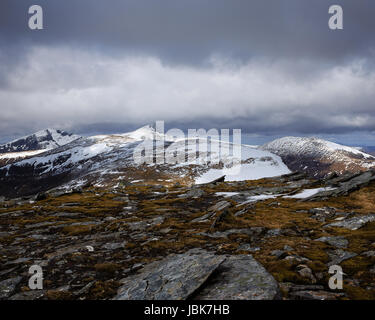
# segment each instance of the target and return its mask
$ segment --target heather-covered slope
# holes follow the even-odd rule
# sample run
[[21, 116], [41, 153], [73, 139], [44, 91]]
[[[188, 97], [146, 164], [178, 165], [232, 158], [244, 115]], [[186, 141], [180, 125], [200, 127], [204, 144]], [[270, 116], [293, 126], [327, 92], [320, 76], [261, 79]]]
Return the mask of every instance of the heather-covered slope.
[[[193, 299], [326, 299], [375, 299], [375, 207], [373, 199], [375, 190], [375, 173], [370, 171], [362, 174], [324, 180], [309, 180], [302, 174], [292, 174], [279, 177], [248, 181], [223, 182], [196, 187], [152, 185], [136, 182], [115, 187], [84, 187], [80, 190], [57, 189], [34, 197], [0, 201], [0, 299], [132, 299], [136, 298]], [[29, 266], [39, 264], [43, 272], [43, 290], [28, 290]], [[343, 273], [343, 290], [331, 290], [328, 285], [331, 275], [328, 271], [332, 264], [341, 265]], [[313, 198], [296, 198], [292, 196], [306, 194], [306, 190], [316, 190]]]

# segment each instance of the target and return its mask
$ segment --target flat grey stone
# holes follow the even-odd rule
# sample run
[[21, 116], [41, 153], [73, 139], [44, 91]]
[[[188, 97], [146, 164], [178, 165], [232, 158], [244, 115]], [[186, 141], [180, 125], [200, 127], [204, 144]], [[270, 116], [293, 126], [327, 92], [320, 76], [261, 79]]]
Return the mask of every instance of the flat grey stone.
[[341, 221], [332, 223], [324, 226], [325, 227], [340, 227], [352, 230], [356, 230], [362, 227], [367, 223], [375, 221], [375, 214], [368, 214], [370, 215], [355, 217]]
[[124, 247], [126, 244], [126, 242], [118, 242], [116, 243], [107, 243], [102, 246], [102, 248], [109, 250], [115, 250], [120, 248], [124, 248]]
[[279, 236], [282, 234], [282, 230], [278, 228], [274, 229], [271, 229], [267, 231], [266, 236], [266, 237], [270, 237]]
[[345, 238], [341, 236], [336, 236], [338, 237], [322, 237], [314, 240], [314, 241], [318, 241], [330, 244], [331, 245], [338, 248], [347, 248], [349, 242]]
[[225, 256], [218, 256], [203, 250], [191, 250], [183, 254], [169, 256], [164, 260], [151, 263], [141, 270], [141, 273], [126, 278], [123, 285], [119, 290], [115, 300], [180, 300], [188, 298], [191, 294], [201, 286], [218, 266], [225, 260]]
[[204, 191], [198, 188], [193, 188], [186, 193], [178, 196], [180, 198], [198, 198], [204, 195]]
[[75, 212], [58, 212], [60, 213], [56, 213], [51, 216], [60, 217], [74, 217], [83, 215], [83, 213]]
[[242, 251], [255, 252], [260, 250], [260, 248], [258, 247], [253, 247], [249, 244], [248, 244], [244, 243], [246, 244], [242, 244], [238, 247], [237, 251]]
[[45, 292], [44, 290], [31, 290], [33, 291], [29, 291], [18, 293], [10, 297], [9, 300], [36, 300], [40, 299], [44, 296]]
[[282, 250], [273, 250], [271, 253], [271, 255], [276, 256], [278, 258], [282, 258], [284, 256], [285, 258], [286, 252]]
[[231, 203], [227, 201], [223, 200], [224, 201], [220, 201], [214, 205], [208, 208], [208, 211], [215, 211], [213, 212], [221, 211], [231, 206]]
[[5, 299], [11, 296], [13, 293], [16, 287], [20, 282], [22, 279], [23, 278], [19, 276], [17, 277], [16, 277], [4, 280], [0, 282], [0, 299]]
[[345, 251], [341, 249], [335, 249], [337, 250], [329, 251], [327, 252], [329, 257], [331, 258], [331, 262], [328, 263], [328, 266], [334, 265], [338, 265], [339, 264], [343, 261], [347, 260], [353, 257], [354, 257], [358, 255], [355, 253]]
[[5, 266], [9, 265], [13, 265], [22, 264], [31, 260], [31, 258], [18, 258], [18, 259], [6, 262], [5, 265]]
[[171, 300], [179, 300], [191, 298], [196, 299], [243, 299], [254, 300], [279, 298], [280, 294], [277, 282], [251, 255], [238, 255], [234, 256], [216, 255], [201, 249], [193, 249], [183, 254], [169, 256], [161, 261], [154, 262], [141, 269], [138, 274], [123, 279], [123, 284], [114, 300], [131, 300], [135, 299], [148, 300], [160, 299]]
[[327, 220], [325, 219], [330, 219], [334, 217], [336, 214], [336, 209], [331, 207], [324, 207], [320, 208], [314, 208], [309, 210], [308, 212], [311, 214], [313, 214], [310, 218], [316, 219], [317, 220], [321, 222], [325, 222]]
[[272, 300], [281, 298], [278, 282], [265, 270], [263, 266], [259, 263], [250, 255], [229, 256], [217, 269], [214, 277], [209, 280], [194, 298], [200, 300]]
[[309, 291], [320, 290], [324, 290], [324, 286], [320, 285], [293, 285], [292, 283], [290, 290], [291, 291]]
[[367, 251], [360, 254], [363, 255], [367, 257], [375, 257], [375, 251], [373, 250], [369, 251]]
[[263, 227], [250, 227], [252, 228], [236, 229], [231, 229], [221, 232], [218, 231], [211, 234], [209, 233], [196, 233], [198, 234], [212, 238], [225, 238], [233, 234], [245, 234], [251, 237], [253, 237], [260, 236], [264, 229]]
[[205, 222], [209, 220], [208, 219], [212, 216], [212, 213], [208, 213], [200, 217], [196, 218], [191, 221], [191, 223], [201, 222]]
[[25, 228], [29, 229], [34, 228], [38, 228], [48, 226], [56, 223], [55, 221], [51, 222], [52, 221], [46, 221], [48, 222], [44, 222], [33, 224], [29, 224], [25, 225]]
[[288, 251], [294, 251], [294, 250], [291, 246], [287, 245], [286, 244], [283, 248], [283, 250]]
[[336, 300], [341, 297], [345, 296], [345, 294], [341, 293], [327, 292], [329, 291], [320, 290], [314, 291], [306, 290], [304, 291], [295, 291], [290, 293], [290, 295], [293, 299], [300, 300]]
[[164, 220], [164, 217], [157, 217], [149, 220], [132, 222], [126, 223], [126, 225], [131, 229], [129, 230], [135, 231], [140, 230], [144, 230], [148, 228], [153, 226], [162, 224]]

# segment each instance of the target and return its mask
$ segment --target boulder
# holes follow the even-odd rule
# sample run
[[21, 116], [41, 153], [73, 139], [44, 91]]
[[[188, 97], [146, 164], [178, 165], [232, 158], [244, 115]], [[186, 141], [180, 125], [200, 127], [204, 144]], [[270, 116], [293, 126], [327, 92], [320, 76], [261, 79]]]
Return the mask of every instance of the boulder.
[[215, 274], [199, 292], [194, 298], [200, 300], [272, 300], [281, 298], [279, 287], [275, 279], [265, 270], [263, 266], [259, 263], [250, 255], [238, 255], [229, 257], [216, 269]]
[[5, 299], [11, 296], [14, 292], [17, 286], [20, 282], [22, 279], [23, 278], [19, 276], [17, 277], [11, 278], [4, 280], [0, 282], [0, 299]]
[[183, 254], [171, 255], [163, 260], [154, 262], [143, 268], [140, 272], [125, 279], [114, 300], [131, 300], [135, 299], [150, 300], [158, 299], [171, 300], [181, 300], [190, 298], [197, 299], [246, 299], [250, 300], [275, 299], [280, 297], [280, 292], [276, 280], [250, 255], [238, 255], [234, 256], [216, 255], [202, 249], [193, 249]]
[[191, 250], [183, 254], [169, 256], [164, 260], [151, 263], [141, 270], [141, 273], [129, 277], [125, 279], [123, 284], [114, 300], [182, 300], [187, 298], [197, 290], [226, 258], [223, 256], [218, 256], [203, 250]]
[[336, 210], [335, 208], [327, 207], [324, 207], [320, 208], [316, 208], [310, 209], [308, 212], [313, 215], [309, 217], [317, 220], [320, 222], [324, 222], [327, 220], [325, 219], [330, 219], [334, 217], [336, 214]]

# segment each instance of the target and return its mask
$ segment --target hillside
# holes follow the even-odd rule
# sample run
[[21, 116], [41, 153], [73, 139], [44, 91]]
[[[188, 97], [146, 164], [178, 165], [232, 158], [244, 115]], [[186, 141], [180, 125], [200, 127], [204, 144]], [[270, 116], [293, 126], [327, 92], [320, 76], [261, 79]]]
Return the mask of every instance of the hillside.
[[285, 137], [268, 143], [260, 147], [261, 150], [266, 150], [280, 156], [285, 164], [293, 171], [300, 171], [308, 173], [311, 177], [322, 177], [329, 173], [334, 173], [342, 174], [346, 172], [356, 173], [357, 172], [365, 171], [375, 166], [375, 157], [365, 153], [355, 148], [345, 146], [321, 139], [315, 138]]
[[2, 145], [0, 145], [0, 153], [11, 153], [28, 151], [43, 150], [47, 150], [62, 146], [71, 142], [79, 138], [79, 136], [71, 134], [61, 130], [49, 129], [45, 129], [32, 134], [27, 136], [25, 136]]
[[[241, 158], [237, 158], [232, 155], [235, 145], [222, 142], [222, 146], [227, 148], [229, 153], [226, 157], [217, 149], [213, 147], [218, 145], [200, 138], [192, 139], [174, 139], [157, 133], [153, 128], [146, 126], [132, 132], [114, 135], [101, 135], [76, 139], [71, 142], [31, 157], [0, 167], [0, 195], [11, 196], [17, 196], [31, 194], [47, 190], [64, 184], [68, 187], [78, 186], [87, 184], [113, 186], [123, 183], [130, 183], [135, 180], [144, 183], [162, 183], [168, 185], [179, 183], [186, 185], [205, 183], [225, 175], [225, 181], [233, 180], [235, 181], [276, 176], [291, 172], [278, 156], [266, 151], [255, 149], [244, 145], [238, 146], [241, 150]], [[165, 150], [154, 149], [154, 156], [151, 156], [151, 163], [142, 163], [142, 155], [134, 152], [153, 139], [162, 141]], [[171, 163], [168, 159], [174, 159], [178, 155], [184, 155], [177, 163]], [[161, 155], [163, 162], [156, 164], [155, 159]], [[199, 153], [194, 149], [199, 145]]]
[[[109, 299], [232, 299], [265, 300], [275, 299], [300, 300], [374, 299], [375, 245], [375, 208], [373, 199], [375, 172], [369, 171], [362, 174], [329, 179], [324, 181], [307, 179], [302, 173], [257, 180], [213, 183], [194, 187], [153, 185], [135, 183], [113, 187], [84, 187], [79, 190], [56, 189], [37, 196], [0, 201], [0, 299], [65, 300]], [[43, 267], [43, 290], [27, 290], [28, 269], [33, 263]], [[330, 275], [327, 269], [334, 264], [339, 264], [344, 271], [343, 290], [331, 290], [328, 285]]]

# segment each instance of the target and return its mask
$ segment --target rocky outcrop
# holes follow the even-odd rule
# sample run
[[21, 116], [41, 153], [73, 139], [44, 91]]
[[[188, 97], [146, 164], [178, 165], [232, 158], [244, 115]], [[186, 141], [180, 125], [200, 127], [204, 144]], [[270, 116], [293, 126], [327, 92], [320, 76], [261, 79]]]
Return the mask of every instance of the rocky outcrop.
[[225, 260], [217, 269], [215, 273], [203, 288], [197, 294], [194, 298], [201, 300], [273, 300], [281, 297], [278, 284], [272, 276], [267, 272], [263, 266], [259, 263], [250, 255], [229, 256]]
[[324, 242], [329, 244], [335, 247], [340, 248], [347, 248], [349, 242], [344, 237], [340, 236], [338, 237], [322, 237], [315, 240], [316, 241]]
[[362, 227], [366, 224], [370, 222], [375, 221], [375, 214], [372, 214], [368, 215], [355, 217], [341, 221], [331, 223], [325, 226], [326, 227], [339, 227], [348, 229], [352, 230], [356, 230]]
[[152, 263], [146, 266], [139, 274], [126, 278], [115, 299], [120, 300], [180, 300], [185, 299], [192, 295], [209, 277], [225, 259], [225, 257], [212, 254], [202, 250], [190, 251], [184, 254], [169, 257], [164, 260]]
[[331, 188], [330, 190], [324, 191], [319, 192], [308, 198], [304, 199], [304, 201], [315, 201], [327, 199], [330, 197], [334, 197], [338, 196], [347, 195], [352, 192], [358, 190], [358, 189], [367, 185], [372, 181], [375, 181], [375, 170], [371, 170], [358, 174], [350, 174], [327, 180], [326, 182], [326, 186]]
[[164, 260], [152, 263], [141, 270], [139, 274], [126, 278], [115, 299], [120, 300], [133, 300], [137, 299], [148, 300], [162, 299], [171, 300], [179, 300], [191, 298], [202, 299], [244, 299], [248, 300], [271, 299], [277, 298], [280, 294], [277, 283], [273, 277], [250, 255], [229, 256], [212, 254], [204, 250], [191, 250], [183, 254], [170, 256]]
[[21, 281], [22, 277], [18, 276], [19, 277], [16, 277], [4, 280], [0, 282], [0, 299], [8, 298], [8, 297], [12, 295], [16, 287], [19, 283]]

